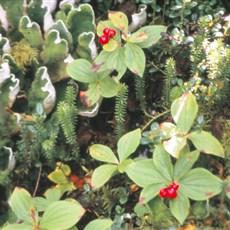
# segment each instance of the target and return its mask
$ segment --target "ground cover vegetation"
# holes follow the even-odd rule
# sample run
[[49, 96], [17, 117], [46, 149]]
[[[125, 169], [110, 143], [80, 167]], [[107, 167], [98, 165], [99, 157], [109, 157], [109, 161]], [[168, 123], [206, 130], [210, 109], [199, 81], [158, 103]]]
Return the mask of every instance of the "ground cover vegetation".
[[0, 175], [0, 227], [5, 230], [35, 230], [81, 229], [88, 230], [153, 229], [230, 229], [230, 84], [230, 6], [227, 0], [218, 0], [204, 1], [176, 0], [91, 1], [57, 0], [50, 1], [40, 0], [0, 0]]

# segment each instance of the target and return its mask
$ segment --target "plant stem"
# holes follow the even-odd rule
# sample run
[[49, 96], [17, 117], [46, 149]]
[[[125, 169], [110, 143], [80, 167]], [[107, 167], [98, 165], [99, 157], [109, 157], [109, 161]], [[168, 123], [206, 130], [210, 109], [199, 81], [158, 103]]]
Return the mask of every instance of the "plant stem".
[[41, 176], [42, 168], [42, 163], [39, 168], [38, 176], [35, 188], [33, 193], [33, 197], [35, 197], [39, 184]]
[[168, 110], [167, 110], [154, 117], [143, 127], [141, 131], [144, 131], [152, 122], [156, 120], [162, 116], [166, 115], [166, 114], [170, 113], [170, 109]]

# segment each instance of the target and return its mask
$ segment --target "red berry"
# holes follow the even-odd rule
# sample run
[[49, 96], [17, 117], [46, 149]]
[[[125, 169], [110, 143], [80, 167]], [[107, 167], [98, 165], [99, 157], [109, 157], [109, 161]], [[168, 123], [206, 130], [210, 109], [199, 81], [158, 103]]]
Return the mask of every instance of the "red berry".
[[175, 182], [173, 182], [169, 187], [169, 188], [173, 188], [174, 190], [178, 190], [179, 186], [179, 184]]
[[107, 35], [103, 35], [99, 37], [99, 41], [101, 45], [104, 45], [108, 43], [109, 41], [109, 39]]
[[175, 189], [171, 188], [168, 188], [167, 191], [167, 197], [173, 199], [177, 197], [177, 193]]
[[116, 35], [116, 31], [112, 29], [111, 28], [108, 35], [111, 39], [112, 38]]
[[159, 194], [161, 198], [166, 198], [168, 194], [167, 191], [168, 190], [164, 188], [160, 190]]
[[109, 28], [104, 28], [103, 33], [105, 35], [109, 35], [109, 33], [111, 29]]

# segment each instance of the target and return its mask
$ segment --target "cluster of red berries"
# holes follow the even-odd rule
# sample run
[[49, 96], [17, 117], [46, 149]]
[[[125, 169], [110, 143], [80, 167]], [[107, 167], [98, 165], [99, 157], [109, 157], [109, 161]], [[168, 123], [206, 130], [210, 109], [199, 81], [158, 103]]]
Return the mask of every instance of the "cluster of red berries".
[[179, 184], [178, 184], [174, 182], [168, 187], [164, 188], [160, 190], [159, 194], [161, 198], [168, 198], [173, 199], [177, 197], [177, 191], [179, 187]]
[[103, 31], [103, 36], [102, 34], [99, 38], [99, 41], [101, 45], [104, 45], [108, 43], [110, 38], [112, 38], [116, 35], [116, 31], [112, 29], [108, 28], [105, 28]]

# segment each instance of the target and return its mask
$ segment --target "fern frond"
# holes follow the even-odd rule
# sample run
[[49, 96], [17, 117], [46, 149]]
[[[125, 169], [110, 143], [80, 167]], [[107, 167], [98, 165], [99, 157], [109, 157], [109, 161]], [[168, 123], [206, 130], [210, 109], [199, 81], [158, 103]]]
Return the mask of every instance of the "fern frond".
[[53, 162], [56, 156], [56, 149], [55, 149], [58, 136], [59, 130], [59, 126], [58, 126], [54, 124], [53, 125], [53, 126], [49, 136], [42, 144], [42, 148], [43, 148], [44, 155], [49, 161], [53, 163], [52, 160]]
[[207, 76], [209, 80], [209, 97], [216, 101], [220, 101], [224, 99], [228, 95], [229, 95], [228, 91], [229, 87], [229, 81], [230, 69], [229, 64], [230, 58], [229, 49], [228, 49], [224, 47], [224, 43], [220, 40], [216, 40], [211, 43], [209, 48], [206, 53], [207, 57], [206, 56], [207, 64], [207, 70], [208, 74]]
[[65, 137], [68, 144], [73, 145], [75, 149], [75, 153], [78, 152], [79, 148], [77, 144], [77, 136], [76, 132], [77, 118], [76, 96], [76, 91], [74, 86], [71, 85], [67, 87], [66, 91], [65, 100], [60, 102], [59, 103], [57, 107], [57, 118], [60, 125], [63, 131]]
[[145, 91], [145, 79], [144, 77], [142, 78], [136, 75], [134, 77], [135, 90], [135, 94], [138, 101], [139, 101], [141, 110], [145, 113], [146, 108]]
[[10, 184], [11, 180], [9, 176], [10, 172], [7, 170], [0, 170], [0, 185], [2, 185], [4, 187], [8, 186]]
[[127, 104], [128, 92], [128, 87], [124, 84], [120, 86], [122, 87], [121, 88], [119, 92], [116, 97], [115, 102], [115, 133], [118, 139], [125, 133], [125, 120]]
[[208, 41], [205, 37], [205, 36], [201, 34], [198, 34], [194, 36], [194, 40], [191, 46], [190, 58], [191, 64], [191, 69], [190, 74], [191, 72], [191, 77], [197, 77], [200, 75], [199, 72], [201, 68], [202, 65], [204, 65], [205, 54], [205, 50], [208, 45]]

